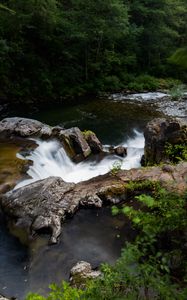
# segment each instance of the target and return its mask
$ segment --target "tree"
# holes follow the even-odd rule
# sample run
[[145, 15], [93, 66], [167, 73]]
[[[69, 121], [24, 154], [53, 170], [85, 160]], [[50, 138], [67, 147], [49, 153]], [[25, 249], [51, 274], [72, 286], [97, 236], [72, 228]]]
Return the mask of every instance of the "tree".
[[140, 35], [138, 36], [136, 53], [138, 58], [139, 66], [142, 71], [142, 67], [146, 71], [151, 71], [158, 74], [162, 69], [166, 62], [167, 57], [175, 50], [178, 43], [181, 37], [179, 32], [186, 22], [185, 19], [186, 10], [185, 9], [185, 5], [183, 0], [174, 1], [174, 0], [135, 0], [129, 1], [130, 9], [130, 22], [141, 28]]

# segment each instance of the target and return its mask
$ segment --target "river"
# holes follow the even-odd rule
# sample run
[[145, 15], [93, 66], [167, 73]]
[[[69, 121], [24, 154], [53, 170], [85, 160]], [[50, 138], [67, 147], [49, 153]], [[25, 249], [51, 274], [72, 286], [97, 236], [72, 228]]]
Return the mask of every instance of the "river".
[[[97, 267], [103, 262], [114, 263], [126, 241], [133, 239], [134, 233], [127, 220], [122, 216], [112, 216], [110, 207], [105, 207], [101, 209], [82, 209], [72, 218], [66, 222], [58, 245], [48, 246], [48, 237], [43, 235], [27, 242], [22, 233], [22, 243], [10, 233], [11, 229], [7, 230], [3, 217], [0, 218], [0, 294], [16, 297], [23, 300], [28, 291], [46, 293], [51, 282], [59, 282], [63, 279], [68, 279], [70, 268], [79, 260], [85, 260]], [[163, 112], [156, 109], [153, 102], [148, 103], [144, 101], [126, 101], [115, 95], [110, 98], [96, 99], [66, 107], [61, 106], [46, 108], [39, 111], [22, 111], [16, 110], [8, 115], [31, 117], [51, 125], [60, 125], [66, 128], [77, 126], [82, 130], [93, 130], [105, 146], [112, 145], [123, 145], [128, 147], [127, 157], [121, 160], [121, 168], [128, 169], [139, 166], [144, 144], [143, 131], [147, 122], [155, 117], [162, 116]], [[108, 172], [115, 162], [117, 158], [113, 156], [101, 160], [95, 157], [77, 165], [71, 162], [64, 151], [56, 141], [43, 141], [37, 140], [38, 147], [30, 154], [25, 156], [34, 162], [33, 166], [29, 168], [28, 174], [31, 178], [26, 181], [19, 182], [17, 188], [30, 182], [53, 175], [60, 176], [66, 181], [78, 182]], [[14, 148], [11, 152], [10, 158], [6, 156], [6, 161], [0, 157], [0, 170], [11, 164], [13, 156], [24, 159]], [[0, 151], [5, 148], [10, 150], [10, 145], [0, 145]]]

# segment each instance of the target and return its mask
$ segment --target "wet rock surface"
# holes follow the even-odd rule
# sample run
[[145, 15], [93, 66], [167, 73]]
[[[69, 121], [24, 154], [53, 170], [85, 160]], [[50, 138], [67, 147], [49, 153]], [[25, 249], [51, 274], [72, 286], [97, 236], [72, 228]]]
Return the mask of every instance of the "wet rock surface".
[[83, 261], [80, 261], [71, 269], [70, 274], [70, 283], [73, 287], [80, 288], [84, 288], [86, 284], [86, 282], [90, 279], [94, 279], [102, 275], [103, 274], [99, 271], [93, 270], [91, 264], [87, 262]]
[[167, 92], [155, 92], [133, 93], [118, 93], [110, 95], [109, 98], [115, 101], [126, 102], [135, 102], [141, 104], [149, 106], [153, 106], [155, 110], [165, 115], [166, 116], [183, 118], [187, 118], [187, 96], [185, 92], [179, 99], [172, 99], [171, 95], [166, 91]]
[[73, 127], [73, 128], [62, 130], [59, 132], [58, 139], [63, 142], [69, 156], [76, 162], [78, 162], [89, 156], [91, 153], [91, 149], [84, 137], [82, 133], [78, 127]]
[[80, 162], [86, 158], [92, 153], [94, 154], [102, 152], [102, 145], [95, 134], [95, 132], [88, 136], [85, 136], [78, 127], [73, 127], [69, 129], [65, 129], [60, 126], [51, 127], [36, 120], [24, 118], [12, 117], [14, 118], [6, 118], [0, 121], [0, 138], [9, 139], [15, 137], [23, 137], [30, 138], [34, 137], [43, 139], [50, 138], [54, 138], [61, 142], [61, 144], [65, 147], [66, 151], [72, 160], [76, 162]]
[[187, 125], [178, 120], [174, 119], [157, 118], [148, 123], [144, 132], [145, 140], [144, 157], [144, 161], [145, 165], [150, 165], [157, 164], [168, 161], [169, 163], [169, 158], [166, 151], [167, 144], [174, 145], [180, 144], [187, 146]]
[[110, 154], [116, 154], [117, 156], [124, 157], [127, 155], [127, 148], [122, 146], [119, 146], [115, 147], [111, 146], [110, 148], [109, 146], [109, 150]]
[[51, 134], [51, 130], [50, 126], [47, 125], [40, 122], [36, 120], [24, 118], [14, 117], [12, 118], [6, 118], [1, 121], [0, 122], [0, 137], [9, 137], [13, 135], [24, 137], [39, 136], [50, 136]]
[[90, 131], [84, 132], [83, 131], [83, 135], [87, 142], [90, 147], [91, 150], [93, 154], [95, 154], [102, 153], [103, 149], [103, 147], [101, 143], [94, 132]]
[[171, 191], [175, 191], [181, 193], [185, 192], [187, 179], [187, 162], [183, 162], [171, 168], [167, 166], [136, 169], [132, 169], [128, 171], [119, 171], [115, 176], [109, 173], [105, 175], [97, 177], [87, 181], [76, 184], [64, 182], [61, 178], [55, 177], [50, 177], [9, 192], [1, 197], [1, 205], [3, 210], [10, 218], [14, 220], [14, 226], [26, 228], [28, 235], [34, 235], [42, 230], [47, 229], [51, 234], [50, 243], [56, 243], [61, 231], [62, 224], [69, 215], [73, 215], [80, 207], [102, 207], [103, 203], [118, 203], [127, 200], [126, 187], [125, 187], [128, 182], [140, 181], [141, 182], [145, 180], [158, 181], [162, 186]]

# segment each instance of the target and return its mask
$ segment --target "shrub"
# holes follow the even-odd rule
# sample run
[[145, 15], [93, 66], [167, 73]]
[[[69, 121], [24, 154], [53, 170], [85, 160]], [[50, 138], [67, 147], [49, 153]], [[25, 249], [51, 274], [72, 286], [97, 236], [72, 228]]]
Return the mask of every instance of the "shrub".
[[113, 164], [111, 170], [110, 168], [110, 172], [112, 175], [116, 175], [118, 172], [119, 171], [120, 171], [122, 166], [122, 162], [120, 161], [115, 161]]
[[177, 85], [173, 86], [171, 90], [169, 91], [170, 97], [171, 95], [172, 100], [180, 100], [184, 93], [184, 85]]
[[174, 144], [167, 143], [165, 149], [166, 154], [171, 162], [176, 163], [183, 160], [186, 161], [187, 161], [187, 145], [185, 143], [181, 144], [177, 144], [173, 145]]
[[157, 90], [159, 88], [159, 84], [158, 79], [155, 78], [155, 77], [148, 75], [144, 74], [146, 75], [141, 75], [137, 77], [136, 77], [134, 81], [129, 83], [128, 86], [129, 89], [131, 90], [138, 91], [142, 91], [146, 90], [151, 91]]

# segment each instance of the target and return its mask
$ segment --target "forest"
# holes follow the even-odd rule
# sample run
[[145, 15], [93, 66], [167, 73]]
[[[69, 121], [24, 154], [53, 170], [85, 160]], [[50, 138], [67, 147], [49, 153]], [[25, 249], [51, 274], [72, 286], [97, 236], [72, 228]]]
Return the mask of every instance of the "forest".
[[98, 0], [94, 1], [88, 0], [32, 0], [28, 1], [20, 0], [2, 0], [0, 7], [0, 94], [1, 102], [23, 103], [56, 102], [72, 97], [111, 91], [128, 90], [136, 91], [161, 89], [171, 87], [173, 83], [172, 78], [185, 82], [186, 77], [187, 13], [187, 0]]

